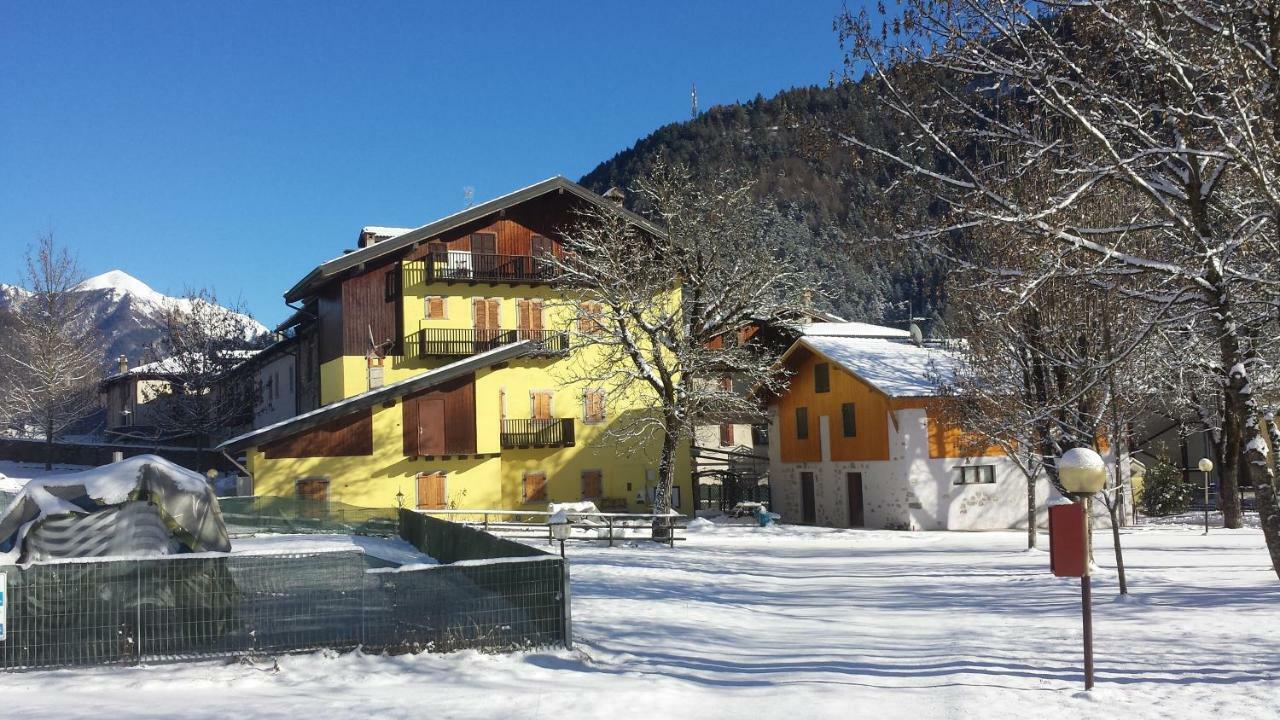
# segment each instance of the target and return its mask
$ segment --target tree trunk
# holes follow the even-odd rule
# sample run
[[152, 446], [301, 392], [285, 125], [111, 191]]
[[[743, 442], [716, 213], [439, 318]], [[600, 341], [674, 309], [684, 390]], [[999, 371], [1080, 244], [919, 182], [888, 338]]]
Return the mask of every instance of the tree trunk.
[[1250, 446], [1250, 460], [1257, 472], [1254, 478], [1255, 492], [1260, 522], [1274, 570], [1280, 578], [1280, 501], [1276, 486], [1276, 469], [1280, 467], [1280, 426], [1272, 409], [1267, 420], [1270, 447], [1273, 466], [1267, 466], [1267, 457], [1258, 446]]
[[1215, 286], [1218, 292], [1211, 316], [1218, 338], [1220, 360], [1227, 375], [1224, 379], [1223, 392], [1222, 440], [1223, 444], [1219, 478], [1219, 504], [1223, 517], [1223, 527], [1238, 528], [1244, 526], [1238, 492], [1239, 464], [1243, 447], [1242, 438], [1242, 421], [1245, 411], [1242, 394], [1247, 394], [1247, 377], [1243, 372], [1235, 372], [1236, 367], [1242, 365], [1244, 358], [1231, 300], [1220, 275], [1215, 271], [1208, 278]]
[[1027, 479], [1027, 499], [1028, 503], [1027, 507], [1028, 517], [1028, 549], [1034, 549], [1037, 544], [1036, 487], [1036, 478], [1030, 475]]
[[1127, 594], [1127, 585], [1119, 527], [1120, 505], [1118, 501], [1121, 497], [1117, 487], [1117, 496], [1107, 505], [1111, 521], [1114, 550], [1116, 559], [1116, 564], [1119, 592], [1122, 596]]
[[54, 445], [53, 426], [52, 415], [46, 415], [46, 420], [45, 427], [46, 431], [45, 452], [45, 470], [50, 472], [53, 468]]
[[[669, 512], [671, 489], [674, 485], [675, 468], [679, 434], [678, 421], [674, 418], [669, 416], [664, 419], [663, 443], [660, 458], [658, 481], [651, 510], [655, 516], [665, 515]], [[654, 516], [652, 523], [653, 539], [658, 540], [665, 540], [669, 537], [670, 529], [669, 520]]]

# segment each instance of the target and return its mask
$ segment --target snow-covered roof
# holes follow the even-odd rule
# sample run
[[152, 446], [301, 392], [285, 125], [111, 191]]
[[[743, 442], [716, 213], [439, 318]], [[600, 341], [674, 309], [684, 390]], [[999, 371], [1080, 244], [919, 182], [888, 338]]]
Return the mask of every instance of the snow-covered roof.
[[880, 338], [829, 336], [812, 336], [807, 334], [792, 347], [805, 346], [863, 380], [890, 397], [928, 397], [937, 395], [940, 385], [952, 382], [963, 363], [962, 357], [956, 352], [937, 347], [926, 346]]
[[[181, 360], [177, 357], [169, 357], [161, 360], [143, 364], [130, 368], [124, 373], [118, 373], [106, 377], [103, 381], [110, 381], [136, 375], [153, 375], [157, 376], [174, 375], [187, 371], [190, 366], [188, 361]], [[237, 366], [247, 360], [259, 354], [262, 350], [230, 350], [224, 352], [227, 358], [238, 360]]]
[[886, 338], [909, 339], [911, 334], [907, 331], [889, 327], [859, 322], [814, 322], [800, 327], [805, 337], [812, 336], [879, 338]]
[[388, 226], [364, 226], [361, 231], [361, 235], [370, 234], [380, 238], [390, 238], [398, 236], [411, 231], [416, 228], [386, 227]]

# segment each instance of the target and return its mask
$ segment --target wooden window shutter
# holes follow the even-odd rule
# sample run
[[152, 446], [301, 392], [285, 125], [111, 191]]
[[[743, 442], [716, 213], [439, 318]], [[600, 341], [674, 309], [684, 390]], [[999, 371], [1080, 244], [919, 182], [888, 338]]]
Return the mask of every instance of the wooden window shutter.
[[843, 403], [841, 407], [842, 417], [842, 433], [844, 437], [856, 437], [856, 411], [854, 403]]
[[523, 479], [523, 502], [527, 503], [534, 502], [545, 502], [547, 499], [546, 476], [545, 472], [526, 472]]
[[530, 395], [531, 397], [531, 416], [533, 419], [546, 420], [551, 419], [552, 393], [549, 391], [532, 391]]
[[584, 391], [584, 421], [590, 423], [602, 422], [605, 418], [605, 398], [603, 389], [590, 388]]
[[432, 473], [420, 473], [417, 477], [417, 506], [421, 509], [443, 509], [447, 506], [446, 475], [442, 471]]
[[416, 398], [405, 398], [402, 402], [403, 446], [404, 456], [411, 457], [420, 455], [419, 448], [419, 437], [420, 431], [418, 405]]
[[603, 493], [602, 486], [602, 471], [598, 470], [584, 470], [582, 473], [582, 499], [594, 499], [602, 497]]
[[427, 298], [427, 319], [435, 320], [438, 319], [445, 319], [445, 297], [436, 296]]
[[527, 337], [527, 333], [531, 328], [531, 321], [532, 301], [521, 299], [517, 301], [518, 329], [522, 338]]
[[721, 446], [732, 446], [734, 442], [734, 426], [729, 423], [722, 423], [720, 426], [720, 442]]
[[473, 324], [476, 329], [481, 329], [487, 327], [486, 312], [487, 314], [487, 305], [484, 299], [480, 298], [474, 298], [472, 302], [473, 306]]
[[720, 379], [720, 390], [727, 393], [733, 392], [733, 380], [730, 376], [725, 376]]
[[487, 311], [487, 316], [488, 328], [492, 330], [497, 330], [499, 326], [499, 316], [500, 300], [496, 299], [490, 299], [486, 301]]
[[530, 328], [535, 334], [539, 334], [543, 329], [543, 303], [539, 300], [529, 301], [530, 307]]

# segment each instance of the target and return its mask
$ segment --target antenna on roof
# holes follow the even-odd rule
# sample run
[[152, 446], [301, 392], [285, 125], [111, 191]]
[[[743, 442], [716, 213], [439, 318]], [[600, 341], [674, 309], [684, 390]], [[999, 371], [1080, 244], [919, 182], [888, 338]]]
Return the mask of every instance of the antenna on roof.
[[464, 208], [471, 207], [474, 203], [474, 196], [475, 190], [474, 186], [463, 186]]
[[699, 115], [696, 82], [692, 84], [691, 91], [691, 119], [696, 120]]
[[916, 323], [912, 322], [909, 327], [909, 332], [913, 343], [918, 347], [922, 347], [924, 343], [924, 340], [922, 332], [920, 328]]

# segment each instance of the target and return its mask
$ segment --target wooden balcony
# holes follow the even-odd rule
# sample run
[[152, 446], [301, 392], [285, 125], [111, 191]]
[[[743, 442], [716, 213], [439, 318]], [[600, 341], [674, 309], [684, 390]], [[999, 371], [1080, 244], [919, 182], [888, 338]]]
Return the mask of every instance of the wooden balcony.
[[422, 263], [414, 263], [414, 268], [408, 268], [410, 275], [407, 279], [412, 283], [419, 279], [413, 273], [419, 273], [423, 283], [441, 282], [492, 283], [524, 284], [552, 282], [560, 273], [554, 259], [548, 256], [486, 254], [466, 251], [431, 252]]
[[500, 436], [500, 446], [504, 449], [558, 447], [570, 447], [575, 445], [575, 427], [573, 418], [556, 418], [554, 419], [522, 419], [502, 421]]
[[421, 358], [452, 357], [465, 357], [523, 340], [531, 341], [533, 355], [552, 356], [567, 353], [570, 345], [568, 332], [544, 330], [455, 329], [423, 329], [405, 338], [405, 356]]

